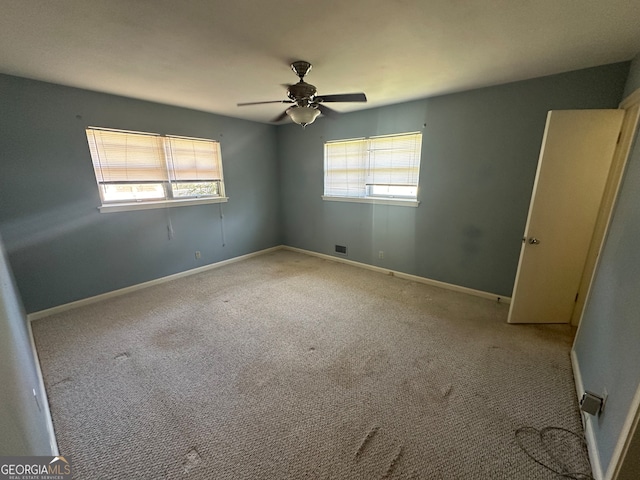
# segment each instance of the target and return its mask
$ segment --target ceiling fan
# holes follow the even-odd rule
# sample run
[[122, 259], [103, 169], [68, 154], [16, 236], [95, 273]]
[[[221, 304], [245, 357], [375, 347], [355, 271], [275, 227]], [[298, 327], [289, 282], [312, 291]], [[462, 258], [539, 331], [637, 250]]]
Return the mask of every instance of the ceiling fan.
[[304, 76], [311, 70], [312, 66], [309, 62], [303, 61], [295, 61], [290, 65], [295, 74], [299, 77], [299, 81], [295, 84], [287, 85], [287, 100], [281, 100], [243, 103], [238, 103], [237, 106], [241, 106], [276, 103], [294, 104], [272, 120], [272, 122], [279, 122], [288, 116], [296, 123], [304, 127], [314, 121], [320, 113], [330, 117], [340, 113], [324, 105], [324, 103], [337, 102], [366, 102], [367, 100], [365, 93], [356, 93], [325, 95], [317, 95], [316, 87], [304, 81]]

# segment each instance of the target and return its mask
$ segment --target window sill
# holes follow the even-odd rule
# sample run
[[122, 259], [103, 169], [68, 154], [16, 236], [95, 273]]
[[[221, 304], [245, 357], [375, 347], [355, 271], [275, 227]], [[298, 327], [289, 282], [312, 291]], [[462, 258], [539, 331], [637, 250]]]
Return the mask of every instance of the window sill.
[[328, 201], [358, 203], [363, 203], [385, 205], [389, 205], [411, 207], [418, 207], [420, 202], [416, 200], [389, 198], [367, 197], [344, 197], [324, 196], [323, 194], [322, 199]]
[[181, 207], [195, 205], [221, 203], [225, 203], [228, 201], [228, 197], [208, 197], [206, 198], [195, 198], [179, 200], [173, 200], [151, 201], [142, 202], [122, 203], [106, 204], [99, 207], [98, 208], [101, 213], [111, 213], [127, 211]]

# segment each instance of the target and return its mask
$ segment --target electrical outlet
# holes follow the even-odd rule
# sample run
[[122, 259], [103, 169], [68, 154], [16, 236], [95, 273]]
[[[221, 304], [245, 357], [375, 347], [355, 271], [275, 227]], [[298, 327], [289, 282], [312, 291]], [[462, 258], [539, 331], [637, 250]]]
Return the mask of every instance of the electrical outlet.
[[200, 259], [201, 257], [201, 253], [200, 251], [196, 251], [195, 253], [195, 257], [196, 259]]
[[595, 416], [600, 415], [603, 407], [604, 402], [604, 398], [592, 392], [586, 391], [585, 390], [579, 403], [580, 405], [580, 410], [590, 415]]
[[379, 251], [379, 259], [383, 259], [384, 257], [384, 251]]

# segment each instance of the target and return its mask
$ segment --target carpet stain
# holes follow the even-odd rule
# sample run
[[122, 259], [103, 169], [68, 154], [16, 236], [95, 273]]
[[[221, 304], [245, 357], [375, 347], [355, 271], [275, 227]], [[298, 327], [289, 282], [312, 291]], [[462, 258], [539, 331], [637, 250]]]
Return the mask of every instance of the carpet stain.
[[182, 463], [183, 473], [187, 474], [188, 473], [195, 468], [201, 463], [202, 463], [202, 459], [199, 453], [194, 446], [186, 454]]
[[403, 446], [401, 445], [398, 449], [395, 455], [391, 461], [387, 469], [384, 474], [381, 478], [386, 479], [390, 477], [393, 473], [402, 455], [403, 451]]
[[357, 460], [359, 458], [366, 447], [377, 432], [378, 432], [379, 428], [378, 426], [374, 426], [376, 427], [372, 427], [362, 440], [354, 456]]
[[431, 405], [429, 406], [441, 405], [445, 403], [453, 390], [453, 384], [441, 384], [439, 379], [428, 375], [423, 375], [418, 377], [403, 380], [400, 386], [404, 392], [410, 396], [418, 405]]
[[[359, 385], [367, 378], [375, 377], [387, 369], [389, 363], [388, 354], [381, 348], [374, 348], [370, 345], [356, 343], [344, 350], [327, 369], [328, 376], [338, 385], [346, 389], [352, 389]], [[374, 349], [373, 353], [366, 355], [359, 355], [358, 352]]]
[[449, 397], [450, 393], [451, 395], [452, 387], [453, 387], [452, 384], [449, 384], [441, 389], [442, 397], [445, 398]]
[[424, 355], [420, 355], [412, 361], [412, 367], [416, 370], [421, 371], [425, 371], [431, 368], [434, 360], [430, 356]]
[[115, 360], [119, 362], [126, 360], [130, 358], [130, 354], [128, 352], [124, 352], [115, 356], [114, 359]]
[[187, 347], [193, 345], [195, 338], [200, 338], [200, 333], [191, 328], [183, 326], [166, 328], [158, 331], [152, 336], [151, 341], [155, 347], [170, 350], [175, 350]]
[[262, 360], [248, 365], [237, 375], [236, 387], [239, 394], [246, 395], [255, 400], [260, 399], [268, 390], [270, 385], [280, 377], [276, 366], [266, 360]]
[[51, 383], [51, 387], [54, 387], [61, 384], [68, 382], [69, 382], [73, 379], [70, 377], [66, 377], [62, 379], [52, 384]]

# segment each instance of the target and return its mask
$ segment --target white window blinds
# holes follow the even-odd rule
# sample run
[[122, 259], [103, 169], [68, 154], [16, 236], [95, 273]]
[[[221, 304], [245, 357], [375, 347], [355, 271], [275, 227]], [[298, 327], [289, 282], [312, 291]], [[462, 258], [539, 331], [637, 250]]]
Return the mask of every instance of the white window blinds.
[[325, 176], [324, 195], [339, 197], [366, 197], [371, 196], [382, 197], [417, 198], [421, 150], [422, 133], [409, 133], [403, 134], [374, 137], [366, 139], [355, 139], [325, 143]]
[[94, 167], [96, 178], [99, 183], [167, 181], [167, 172], [162, 147], [161, 137], [153, 134], [130, 133], [128, 132], [96, 129], [87, 129], [87, 136]]
[[361, 197], [365, 195], [366, 161], [366, 139], [355, 139], [353, 140], [334, 142], [329, 142], [325, 144], [325, 195], [349, 197]]
[[101, 197], [103, 203], [154, 201], [224, 196], [224, 187], [220, 146], [219, 142], [205, 139], [171, 136], [162, 136], [150, 133], [115, 130], [99, 128], [87, 128], [86, 134]]
[[171, 137], [167, 137], [168, 152], [170, 160], [169, 165], [170, 180], [178, 181], [199, 180], [210, 181], [222, 179], [219, 143], [208, 140], [204, 140], [180, 137]]
[[421, 146], [421, 133], [369, 138], [369, 166], [367, 184], [376, 185], [397, 185], [417, 187], [418, 183]]

